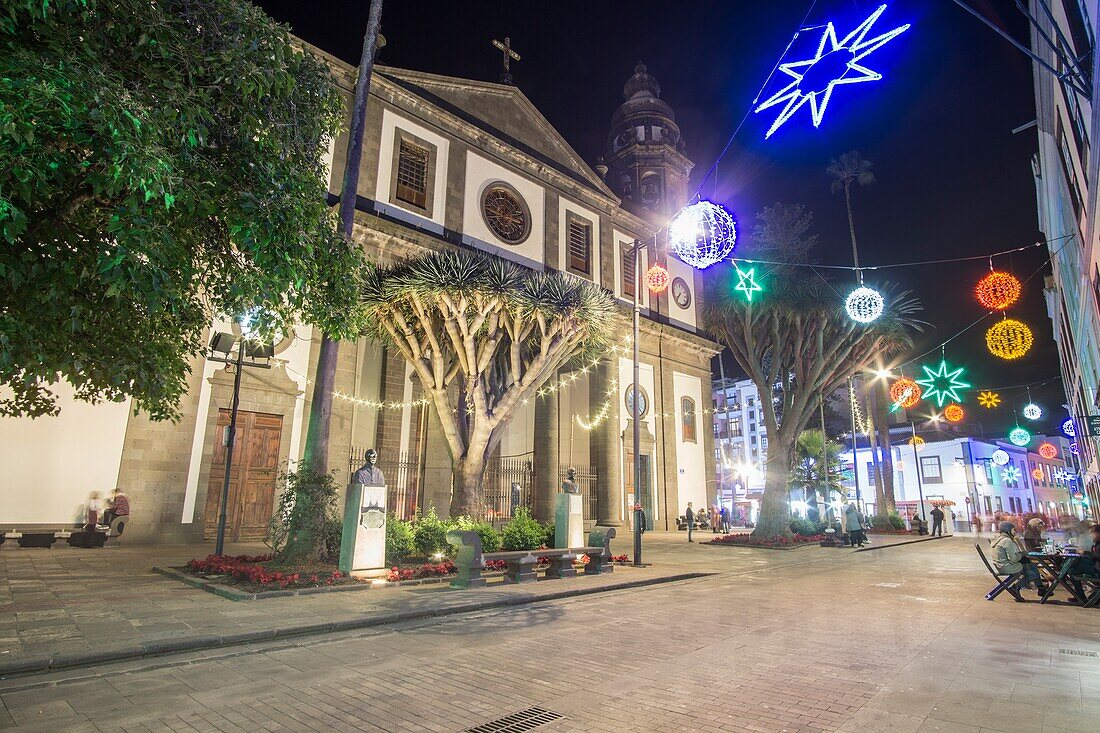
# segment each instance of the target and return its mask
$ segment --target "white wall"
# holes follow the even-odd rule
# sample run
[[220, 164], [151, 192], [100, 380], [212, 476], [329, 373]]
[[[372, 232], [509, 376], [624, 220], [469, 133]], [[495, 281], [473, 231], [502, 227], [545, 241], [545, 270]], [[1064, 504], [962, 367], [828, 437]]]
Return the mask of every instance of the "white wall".
[[[494, 253], [535, 266], [543, 264], [545, 259], [545, 193], [542, 187], [508, 169], [472, 152], [467, 152], [463, 214], [463, 235], [468, 242], [485, 250], [485, 244]], [[481, 197], [488, 185], [501, 181], [508, 184], [517, 190], [524, 200], [530, 212], [531, 226], [529, 237], [520, 244], [512, 245], [497, 239], [486, 224], [481, 213]]]
[[[648, 409], [640, 421], [656, 439], [657, 432], [654, 421], [654, 412], [663, 408], [655, 403], [654, 374], [652, 365], [642, 362], [640, 366], [640, 385], [648, 400]], [[619, 385], [618, 395], [620, 410], [619, 434], [626, 430], [631, 416], [625, 401], [627, 390], [633, 383], [633, 364], [631, 360], [620, 357], [618, 381]], [[662, 470], [660, 465], [661, 451], [656, 449], [653, 462], [653, 515], [652, 520], [656, 522], [660, 512], [660, 502], [658, 498], [665, 488], [657, 483]], [[627, 472], [633, 470], [624, 465], [622, 472], [621, 483], [624, 505], [624, 516], [626, 516], [627, 486]]]
[[[679, 510], [685, 508], [688, 502], [694, 502], [695, 507], [707, 507], [706, 476], [705, 472], [704, 431], [712, 430], [710, 416], [702, 413], [709, 403], [702, 402], [702, 380], [698, 377], [673, 371], [674, 405], [672, 411], [675, 415], [677, 481]], [[684, 441], [681, 407], [684, 396], [695, 402], [696, 441]]]
[[[623, 249], [633, 246], [634, 238], [618, 230], [613, 230], [614, 272], [615, 274], [613, 292], [618, 299], [633, 303], [633, 298], [623, 295], [622, 286]], [[648, 249], [643, 249], [641, 253], [640, 271], [635, 288], [639, 288], [642, 298], [641, 303], [643, 307], [648, 308], [650, 303], [650, 294], [643, 281], [644, 274], [649, 267], [649, 256]]]
[[383, 109], [381, 138], [379, 144], [378, 170], [375, 200], [386, 207], [399, 209], [408, 214], [419, 219], [425, 219], [421, 213], [402, 205], [400, 201], [389, 201], [392, 176], [392, 169], [395, 138], [395, 128], [399, 128], [419, 137], [436, 147], [432, 215], [429, 220], [443, 227], [446, 207], [446, 188], [449, 153], [449, 140], [411, 121], [399, 116], [388, 109]]
[[[669, 317], [674, 322], [693, 329], [697, 326], [696, 309], [697, 304], [694, 283], [694, 273], [693, 268], [675, 257], [668, 257], [667, 262], [671, 278], [669, 289], [664, 292], [669, 302]], [[680, 277], [686, 284], [691, 297], [687, 308], [681, 308], [673, 297], [672, 283]]]
[[15, 528], [22, 524], [42, 523], [67, 525], [84, 516], [84, 507], [90, 491], [98, 491], [103, 496], [116, 487], [131, 402], [91, 404], [75, 399], [72, 387], [65, 381], [52, 387], [59, 397], [60, 414], [56, 417], [24, 418], [0, 418], [0, 460], [4, 473], [0, 489], [0, 530]]
[[[590, 403], [588, 375], [577, 371], [577, 381], [570, 382], [568, 387], [558, 392], [559, 406], [559, 429], [560, 445], [559, 454], [561, 463], [577, 466], [591, 466], [590, 453], [590, 431], [583, 428], [578, 422], [578, 417], [590, 423], [604, 404], [603, 398]], [[563, 377], [567, 378], [572, 375], [563, 373]], [[609, 399], [617, 399], [614, 395]]]

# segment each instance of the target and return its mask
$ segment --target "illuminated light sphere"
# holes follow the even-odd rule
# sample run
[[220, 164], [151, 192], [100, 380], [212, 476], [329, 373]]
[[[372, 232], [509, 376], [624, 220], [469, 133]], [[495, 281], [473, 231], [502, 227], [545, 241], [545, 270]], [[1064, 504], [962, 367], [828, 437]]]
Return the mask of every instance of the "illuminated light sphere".
[[1043, 413], [1041, 408], [1037, 405], [1033, 403], [1030, 403], [1023, 408], [1022, 413], [1025, 418], [1032, 421], [1040, 419]]
[[908, 440], [909, 444], [919, 449], [924, 445], [926, 441], [922, 437], [918, 436], [913, 436]]
[[775, 107], [781, 107], [779, 114], [764, 136], [768, 138], [800, 109], [808, 103], [814, 128], [819, 126], [836, 86], [876, 81], [882, 79], [882, 74], [864, 65], [863, 59], [909, 28], [909, 24], [899, 26], [880, 35], [870, 37], [872, 27], [886, 9], [887, 5], [880, 5], [869, 17], [847, 35], [841, 38], [832, 22], [825, 25], [813, 57], [805, 60], [778, 64], [778, 70], [790, 80], [755, 108], [756, 113]]
[[916, 382], [908, 378], [902, 377], [894, 382], [890, 388], [889, 395], [891, 400], [897, 405], [903, 408], [909, 408], [914, 406], [920, 401], [922, 394], [922, 389]]
[[1061, 425], [1061, 432], [1068, 437], [1072, 438], [1076, 437], [1075, 425], [1072, 418], [1067, 418]]
[[935, 370], [926, 365], [921, 365], [926, 377], [915, 381], [924, 388], [924, 399], [931, 401], [935, 400], [938, 406], [942, 408], [947, 401], [962, 402], [960, 391], [969, 388], [970, 384], [960, 380], [965, 369], [961, 367], [952, 370], [944, 359], [940, 363]]
[[670, 222], [668, 232], [670, 245], [682, 261], [698, 269], [703, 269], [723, 260], [733, 251], [736, 241], [736, 225], [731, 215], [723, 207], [707, 201], [701, 201], [685, 207]]
[[1024, 356], [1030, 349], [1034, 341], [1030, 328], [1022, 322], [1014, 319], [1005, 319], [993, 325], [986, 333], [986, 343], [988, 351], [993, 355], [1006, 360], [1013, 360]]
[[1043, 470], [1039, 468], [1034, 468], [1031, 472], [1032, 477], [1037, 481], [1041, 481], [1044, 476]]
[[1039, 446], [1037, 451], [1042, 458], [1049, 460], [1051, 460], [1057, 457], [1058, 453], [1057, 447], [1048, 442], [1044, 442]]
[[1015, 427], [1008, 435], [1009, 441], [1018, 446], [1027, 446], [1031, 440], [1031, 434], [1025, 429], [1021, 427]]
[[1078, 443], [1075, 441], [1070, 443], [1069, 447], [1069, 451], [1075, 456], [1079, 455], [1079, 448]]
[[998, 449], [992, 453], [991, 458], [994, 464], [1001, 466], [1007, 465], [1010, 460], [1010, 456], [1006, 450]]
[[644, 283], [651, 293], [658, 294], [666, 290], [670, 282], [670, 275], [667, 269], [659, 265], [654, 265], [646, 271], [644, 278]]
[[998, 393], [986, 390], [979, 393], [978, 398], [978, 402], [982, 407], [990, 409], [996, 408], [1000, 404], [1001, 399]]
[[1018, 279], [1009, 273], [996, 272], [991, 272], [980, 280], [975, 289], [976, 296], [980, 304], [990, 311], [1003, 310], [1017, 301], [1021, 292], [1021, 285]]
[[856, 322], [866, 324], [875, 321], [882, 315], [885, 303], [881, 294], [873, 289], [861, 286], [852, 291], [847, 297], [845, 305], [848, 316]]
[[1012, 465], [1002, 467], [1003, 476], [1006, 481], [1011, 482], [1015, 482], [1019, 481], [1021, 474], [1020, 469]]
[[950, 422], [959, 422], [964, 418], [965, 413], [962, 407], [957, 404], [949, 404], [944, 410], [943, 414], [944, 418]]

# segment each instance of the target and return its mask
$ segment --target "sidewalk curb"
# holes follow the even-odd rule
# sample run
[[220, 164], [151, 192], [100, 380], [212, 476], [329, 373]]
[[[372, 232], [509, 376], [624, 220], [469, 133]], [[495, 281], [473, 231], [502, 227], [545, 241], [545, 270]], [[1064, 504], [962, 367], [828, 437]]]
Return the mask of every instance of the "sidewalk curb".
[[406, 621], [449, 616], [483, 610], [525, 605], [627, 589], [657, 585], [715, 575], [715, 572], [686, 572], [668, 576], [625, 581], [597, 587], [576, 587], [539, 595], [528, 594], [513, 594], [486, 600], [476, 600], [477, 591], [470, 591], [471, 601], [437, 609], [412, 609], [397, 612], [386, 611], [329, 622], [292, 625], [233, 633], [221, 636], [204, 634], [153, 640], [147, 642], [45, 656], [38, 655], [0, 661], [0, 680], [21, 676], [100, 665], [107, 663], [153, 657], [182, 652], [192, 652], [270, 640], [383, 626]]
[[853, 552], [863, 552], [872, 551], [924, 542], [946, 539], [955, 535], [945, 535], [941, 537], [931, 536], [883, 545], [874, 546], [874, 545], [854, 550]]

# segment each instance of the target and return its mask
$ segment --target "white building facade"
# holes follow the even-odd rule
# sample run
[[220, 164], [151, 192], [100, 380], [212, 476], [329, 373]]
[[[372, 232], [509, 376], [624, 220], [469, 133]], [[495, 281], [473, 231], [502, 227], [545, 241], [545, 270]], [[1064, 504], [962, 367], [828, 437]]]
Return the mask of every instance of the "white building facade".
[[[1069, 412], [1083, 433], [1084, 416], [1100, 414], [1100, 252], [1098, 248], [1096, 181], [1100, 178], [1100, 160], [1092, 140], [1100, 134], [1100, 122], [1092, 107], [1100, 89], [1099, 59], [1095, 53], [1098, 7], [1096, 0], [1031, 0], [1031, 47], [1034, 53], [1065, 78], [1060, 78], [1036, 61], [1034, 73], [1039, 153], [1033, 164], [1036, 187], [1040, 228], [1048, 242], [1054, 276], [1047, 278], [1047, 305], [1058, 347]], [[1100, 462], [1094, 437], [1080, 436], [1079, 444], [1082, 479], [1092, 507], [1100, 500]]]
[[714, 380], [712, 398], [716, 472], [719, 487], [718, 498], [728, 504], [735, 503], [750, 517], [764, 488], [768, 441], [767, 432], [760, 404], [759, 390], [751, 379], [736, 380], [727, 378]]

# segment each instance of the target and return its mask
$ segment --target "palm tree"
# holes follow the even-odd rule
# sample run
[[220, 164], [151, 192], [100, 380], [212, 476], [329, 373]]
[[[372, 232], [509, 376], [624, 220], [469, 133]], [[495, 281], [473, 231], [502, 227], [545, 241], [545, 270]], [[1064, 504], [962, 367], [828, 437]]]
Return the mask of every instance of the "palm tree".
[[[796, 462], [791, 472], [791, 485], [802, 489], [807, 496], [822, 492], [822, 500], [827, 507], [832, 491], [840, 494], [842, 498], [846, 496], [847, 490], [843, 485], [839, 457], [842, 447], [839, 443], [827, 439], [825, 433], [818, 429], [807, 429], [800, 434], [796, 443]], [[823, 454], [827, 465], [827, 470], [822, 470], [822, 460]]]
[[597, 285], [557, 272], [539, 273], [501, 258], [461, 251], [430, 253], [390, 267], [370, 266], [363, 294], [364, 321], [368, 334], [394, 347], [411, 366], [439, 423], [452, 457], [455, 483], [450, 515], [484, 517], [483, 487], [486, 464], [499, 445], [518, 406], [534, 398], [542, 385], [571, 360], [589, 357], [602, 350], [611, 331], [614, 305], [610, 295]]
[[851, 197], [851, 187], [853, 183], [862, 186], [869, 185], [875, 182], [875, 177], [872, 171], [873, 163], [863, 158], [859, 152], [853, 150], [840, 155], [838, 159], [832, 159], [826, 169], [827, 174], [832, 178], [831, 189], [833, 193], [844, 190], [855, 268], [859, 269], [859, 261]]

